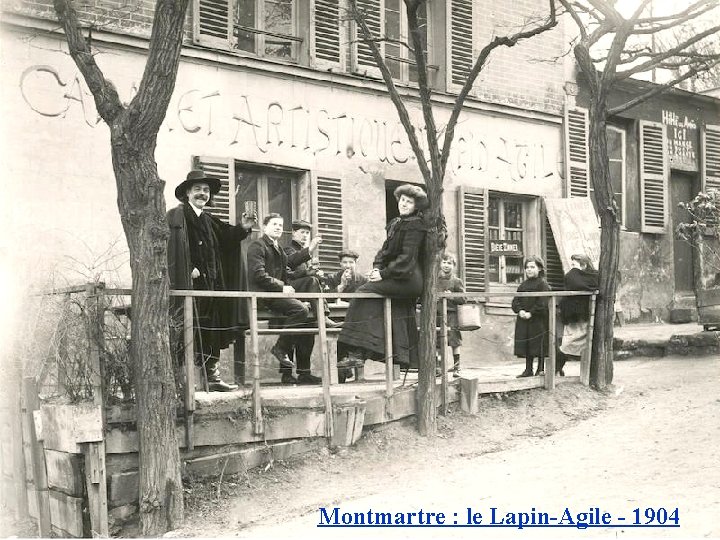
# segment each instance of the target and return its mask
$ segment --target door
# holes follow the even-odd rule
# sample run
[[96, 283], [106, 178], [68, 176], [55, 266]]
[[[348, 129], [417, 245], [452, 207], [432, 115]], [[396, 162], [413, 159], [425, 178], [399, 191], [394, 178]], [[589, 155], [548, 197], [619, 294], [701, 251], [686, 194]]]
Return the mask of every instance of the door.
[[692, 247], [686, 242], [678, 238], [673, 232], [679, 224], [689, 219], [688, 212], [677, 205], [681, 202], [689, 202], [696, 193], [694, 175], [676, 171], [672, 171], [671, 178], [671, 198], [674, 259], [675, 293], [686, 292], [690, 293], [694, 290], [693, 269], [693, 254]]

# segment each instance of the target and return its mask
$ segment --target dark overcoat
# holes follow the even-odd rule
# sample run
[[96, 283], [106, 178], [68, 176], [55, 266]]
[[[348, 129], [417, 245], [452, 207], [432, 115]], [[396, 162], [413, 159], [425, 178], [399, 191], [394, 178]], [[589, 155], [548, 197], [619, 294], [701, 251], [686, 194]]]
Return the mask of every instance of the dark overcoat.
[[[523, 310], [532, 313], [531, 319], [516, 318], [514, 345], [514, 354], [519, 357], [525, 358], [529, 356], [536, 357], [548, 357], [549, 328], [548, 307], [548, 297], [515, 297], [512, 301], [512, 309], [516, 314]], [[538, 292], [551, 290], [545, 279], [541, 277], [525, 279], [518, 288], [517, 292]]]
[[249, 245], [247, 254], [248, 276], [249, 290], [256, 291], [282, 292], [284, 286], [289, 284], [289, 273], [287, 257], [283, 249], [276, 245], [266, 234], [255, 240]]
[[[193, 260], [198, 258], [190, 251], [196, 246], [190, 246], [188, 227], [188, 220], [196, 217], [189, 203], [183, 203], [168, 211], [166, 216], [169, 228], [168, 251], [168, 272], [171, 289], [200, 290], [244, 290], [244, 270], [241, 254], [241, 241], [251, 233], [240, 225], [232, 226], [204, 211], [201, 215], [209, 227], [205, 232], [210, 238], [215, 262], [214, 267], [214, 280], [192, 279]], [[216, 345], [220, 348], [225, 348], [240, 335], [240, 331], [247, 327], [247, 310], [245, 304], [234, 299], [221, 299], [199, 299], [195, 301], [199, 314], [203, 317], [202, 325], [215, 329], [213, 333]], [[175, 310], [182, 305], [182, 298], [175, 296], [172, 305]]]
[[[418, 362], [418, 332], [416, 320], [416, 303], [423, 290], [423, 280], [424, 244], [428, 228], [421, 217], [414, 215], [395, 219], [386, 227], [387, 237], [375, 258], [373, 266], [378, 269], [383, 280], [375, 282], [368, 282], [355, 291], [375, 293], [393, 298], [392, 304], [393, 354], [395, 363], [416, 366]], [[372, 299], [353, 299], [350, 304], [339, 338], [339, 347], [363, 349], [368, 358], [385, 361], [384, 301]]]
[[[576, 296], [574, 297], [563, 297], [560, 303], [561, 320], [564, 324], [568, 324], [589, 321], [589, 315], [590, 297], [584, 296]], [[599, 287], [599, 276], [596, 271], [582, 270], [578, 268], [572, 268], [565, 276], [564, 282], [565, 290], [572, 291], [596, 291]]]

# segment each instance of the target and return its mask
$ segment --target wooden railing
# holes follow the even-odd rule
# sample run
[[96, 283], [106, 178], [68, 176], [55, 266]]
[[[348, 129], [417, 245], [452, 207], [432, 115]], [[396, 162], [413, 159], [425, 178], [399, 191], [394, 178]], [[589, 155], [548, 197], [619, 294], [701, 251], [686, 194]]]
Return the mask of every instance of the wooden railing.
[[[186, 430], [186, 444], [188, 449], [193, 449], [193, 416], [195, 409], [195, 365], [193, 303], [194, 298], [207, 297], [244, 299], [249, 305], [250, 364], [252, 368], [252, 407], [254, 431], [258, 436], [264, 433], [261, 388], [261, 367], [259, 349], [259, 335], [314, 334], [319, 335], [318, 345], [322, 366], [323, 401], [325, 412], [325, 435], [330, 439], [333, 435], [333, 427], [331, 386], [333, 382], [332, 372], [337, 369], [335, 358], [330, 358], [328, 351], [328, 334], [340, 332], [337, 328], [326, 328], [324, 317], [317, 317], [317, 327], [259, 329], [258, 300], [268, 298], [293, 298], [314, 303], [314, 313], [324, 313], [323, 301], [333, 299], [351, 300], [356, 298], [377, 299], [384, 302], [385, 348], [385, 397], [388, 401], [394, 396], [394, 365], [392, 349], [392, 333], [391, 298], [371, 293], [285, 293], [228, 291], [171, 290], [169, 295], [184, 298], [183, 328], [184, 364], [185, 383], [183, 392]], [[442, 322], [447, 319], [448, 299], [464, 298], [470, 301], [485, 302], [490, 298], [509, 297], [549, 297], [549, 334], [551, 340], [545, 370], [544, 388], [551, 389], [555, 388], [556, 342], [557, 330], [556, 311], [558, 298], [574, 296], [590, 296], [590, 317], [586, 351], [581, 360], [580, 379], [583, 385], [589, 385], [589, 362], [594, 326], [594, 311], [597, 293], [569, 291], [525, 292], [507, 292], [460, 293], [438, 293], [441, 306], [439, 328], [440, 333], [441, 375], [441, 405], [443, 413], [447, 411], [449, 403], [448, 378], [447, 325]], [[121, 296], [131, 295], [131, 289], [111, 289], [83, 286], [54, 291], [50, 294], [92, 293], [96, 295]]]

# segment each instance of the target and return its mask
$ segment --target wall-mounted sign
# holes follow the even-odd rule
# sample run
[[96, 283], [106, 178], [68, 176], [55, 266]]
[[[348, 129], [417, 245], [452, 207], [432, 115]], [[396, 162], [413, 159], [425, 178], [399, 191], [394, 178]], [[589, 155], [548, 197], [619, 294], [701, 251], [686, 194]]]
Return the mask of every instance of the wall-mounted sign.
[[496, 240], [490, 240], [490, 256], [503, 256], [521, 257], [523, 256], [522, 249], [522, 242], [519, 240], [503, 240], [500, 239]]
[[681, 118], [679, 115], [671, 111], [662, 110], [662, 123], [667, 126], [668, 151], [670, 168], [687, 171], [698, 171], [698, 130], [696, 121], [685, 116]]

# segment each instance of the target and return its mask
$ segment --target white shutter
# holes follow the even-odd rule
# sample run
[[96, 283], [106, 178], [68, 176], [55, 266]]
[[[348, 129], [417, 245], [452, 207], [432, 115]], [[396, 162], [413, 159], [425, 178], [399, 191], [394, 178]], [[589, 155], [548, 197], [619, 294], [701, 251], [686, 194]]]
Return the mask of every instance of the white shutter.
[[668, 188], [667, 141], [664, 124], [647, 121], [639, 121], [640, 137], [640, 180], [641, 202], [641, 232], [650, 233], [666, 233], [668, 218]]
[[447, 20], [450, 25], [447, 34], [450, 38], [450, 45], [447, 49], [448, 53], [447, 63], [448, 67], [448, 85], [463, 85], [468, 77], [473, 65], [474, 52], [473, 45], [473, 0], [448, 0], [448, 9]]
[[720, 190], [720, 125], [705, 125], [702, 134], [702, 191], [706, 191], [710, 189], [715, 189]]
[[314, 0], [313, 15], [312, 22], [313, 26], [312, 30], [313, 48], [315, 67], [319, 69], [342, 69], [343, 52], [341, 46], [341, 33], [340, 0]]
[[[353, 24], [354, 32], [353, 41], [353, 71], [363, 74], [377, 77], [381, 76], [370, 47], [364, 40], [362, 32], [357, 24]], [[376, 38], [384, 37], [384, 0], [356, 0], [357, 9], [363, 14], [366, 23], [372, 35]], [[384, 56], [384, 48], [383, 44], [380, 40], [377, 44], [381, 55]]]
[[208, 206], [206, 211], [228, 223], [236, 225], [235, 184], [234, 160], [230, 158], [224, 158], [197, 156], [194, 159], [194, 167], [203, 170], [209, 177], [218, 178], [221, 182], [221, 187], [219, 193], [212, 198], [212, 206]]
[[565, 148], [566, 180], [567, 184], [566, 193], [568, 197], [588, 197], [590, 184], [588, 139], [589, 129], [589, 118], [587, 109], [566, 107], [565, 114]]
[[333, 272], [338, 270], [338, 257], [343, 248], [344, 236], [342, 214], [342, 202], [341, 179], [323, 177], [317, 176], [317, 215], [318, 233], [324, 241], [318, 246], [318, 255], [320, 268], [326, 272]]
[[486, 223], [488, 195], [486, 190], [468, 190], [461, 186], [458, 190], [458, 232], [460, 275], [465, 283], [466, 292], [484, 292], [486, 285], [486, 253], [485, 248], [487, 223]]
[[194, 0], [193, 5], [193, 39], [195, 43], [211, 47], [227, 49], [231, 47], [234, 40], [233, 35], [233, 17], [230, 11], [230, 0]]

